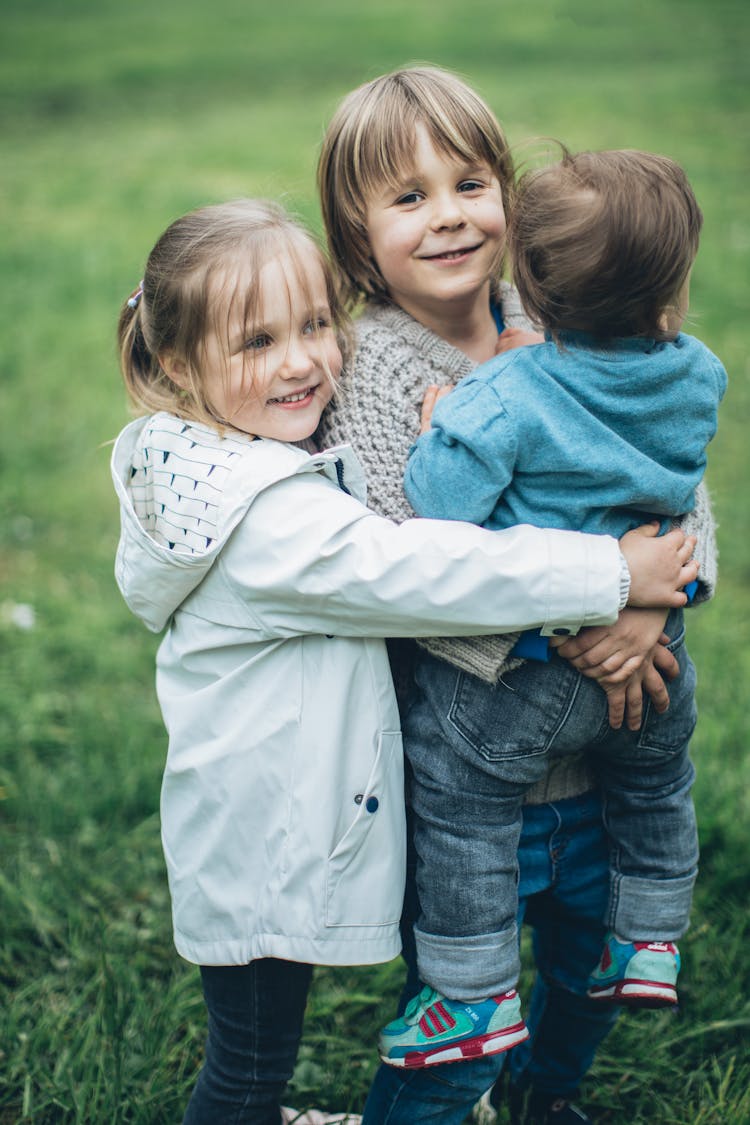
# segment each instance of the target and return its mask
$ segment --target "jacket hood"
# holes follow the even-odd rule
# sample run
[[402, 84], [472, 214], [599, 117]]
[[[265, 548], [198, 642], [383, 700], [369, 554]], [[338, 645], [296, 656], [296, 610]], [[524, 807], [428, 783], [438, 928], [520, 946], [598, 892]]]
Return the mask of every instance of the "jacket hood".
[[115, 442], [111, 463], [113, 481], [120, 505], [121, 531], [115, 566], [115, 575], [118, 586], [131, 611], [153, 632], [161, 631], [180, 604], [196, 589], [212, 566], [222, 548], [222, 539], [218, 537], [200, 554], [179, 553], [157, 542], [144, 527], [135, 511], [132, 495], [128, 485], [133, 475], [142, 433], [150, 419], [140, 418], [126, 427]]
[[208, 426], [186, 422], [164, 412], [129, 423], [116, 440], [111, 461], [112, 480], [120, 503], [121, 531], [115, 566], [115, 579], [131, 611], [152, 631], [160, 632], [180, 605], [195, 591], [217, 560], [229, 538], [259, 493], [282, 479], [304, 472], [320, 472], [341, 486], [346, 475], [346, 490], [365, 502], [366, 490], [362, 469], [349, 447], [341, 447], [312, 455], [295, 446], [275, 441], [254, 440], [238, 434], [222, 436]]

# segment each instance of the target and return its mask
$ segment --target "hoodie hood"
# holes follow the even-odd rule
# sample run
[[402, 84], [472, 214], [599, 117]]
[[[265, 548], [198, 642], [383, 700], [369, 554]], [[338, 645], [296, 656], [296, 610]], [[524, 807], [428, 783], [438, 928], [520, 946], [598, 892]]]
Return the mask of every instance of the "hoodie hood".
[[[115, 443], [111, 464], [114, 485], [120, 503], [121, 531], [115, 566], [116, 581], [130, 609], [153, 632], [161, 631], [177, 608], [199, 585], [220, 553], [223, 542], [216, 519], [212, 521], [212, 535], [206, 535], [200, 545], [189, 520], [182, 520], [184, 527], [175, 527], [171, 540], [168, 533], [169, 513], [167, 491], [171, 492], [179, 509], [181, 496], [198, 489], [205, 477], [205, 462], [189, 456], [194, 431], [199, 429], [219, 443], [221, 439], [206, 428], [183, 423], [169, 415], [163, 414], [136, 420], [124, 429]], [[144, 465], [149, 459], [160, 462], [171, 478], [173, 465], [179, 472], [178, 491], [171, 480], [167, 488], [151, 475], [149, 483], [136, 489], [132, 483], [145, 475]], [[180, 444], [184, 445], [183, 456], [177, 451]]]
[[210, 427], [163, 412], [131, 422], [121, 433], [114, 446], [111, 462], [112, 479], [120, 503], [121, 531], [115, 566], [116, 582], [131, 611], [153, 632], [161, 631], [181, 604], [196, 590], [219, 557], [227, 541], [259, 493], [280, 480], [304, 472], [322, 472], [333, 481], [345, 487], [364, 502], [366, 492], [362, 470], [348, 446], [312, 455], [294, 446], [233, 433], [223, 436]]

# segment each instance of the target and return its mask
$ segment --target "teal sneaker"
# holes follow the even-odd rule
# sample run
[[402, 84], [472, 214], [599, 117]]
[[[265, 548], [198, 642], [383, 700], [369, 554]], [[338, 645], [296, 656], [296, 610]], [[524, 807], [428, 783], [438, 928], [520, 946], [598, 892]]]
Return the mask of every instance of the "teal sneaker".
[[588, 996], [593, 999], [637, 1007], [654, 1008], [676, 1005], [677, 1001], [676, 981], [680, 968], [680, 956], [676, 945], [671, 942], [621, 942], [610, 932], [599, 964], [589, 978]]
[[529, 1033], [521, 1017], [519, 999], [516, 990], [476, 1003], [467, 1003], [447, 999], [431, 988], [426, 987], [408, 1004], [404, 1016], [389, 1023], [380, 1034], [378, 1046], [381, 1059], [388, 1065], [406, 1068], [421, 1068], [504, 1052], [527, 1038]]

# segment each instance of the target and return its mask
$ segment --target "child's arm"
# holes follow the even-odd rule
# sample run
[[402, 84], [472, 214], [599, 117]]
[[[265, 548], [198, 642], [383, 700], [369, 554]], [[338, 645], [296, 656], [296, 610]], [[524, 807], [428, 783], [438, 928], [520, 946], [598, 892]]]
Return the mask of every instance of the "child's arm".
[[485, 383], [470, 377], [452, 391], [449, 413], [437, 408], [437, 395], [428, 407], [435, 408], [431, 428], [425, 429], [411, 450], [404, 477], [404, 490], [412, 507], [421, 516], [438, 519], [460, 519], [483, 525], [490, 517], [500, 497], [512, 478], [516, 457], [516, 429], [509, 424], [494, 390]]
[[495, 533], [464, 523], [414, 519], [398, 525], [375, 515], [319, 473], [309, 471], [270, 486], [256, 498], [222, 554], [220, 565], [228, 588], [247, 591], [237, 612], [237, 625], [258, 630], [262, 636], [286, 636], [326, 632], [342, 636], [435, 636], [503, 633], [535, 624], [550, 630], [560, 624], [570, 631], [614, 620], [622, 600], [621, 558], [616, 541], [608, 537], [521, 527]]

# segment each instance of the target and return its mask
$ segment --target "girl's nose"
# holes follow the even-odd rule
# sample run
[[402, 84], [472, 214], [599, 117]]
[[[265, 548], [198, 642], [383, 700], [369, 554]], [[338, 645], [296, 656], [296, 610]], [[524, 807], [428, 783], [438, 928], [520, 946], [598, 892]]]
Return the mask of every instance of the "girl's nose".
[[300, 379], [310, 374], [315, 368], [315, 364], [308, 341], [298, 340], [291, 340], [283, 361], [281, 373], [283, 377], [291, 379]]

